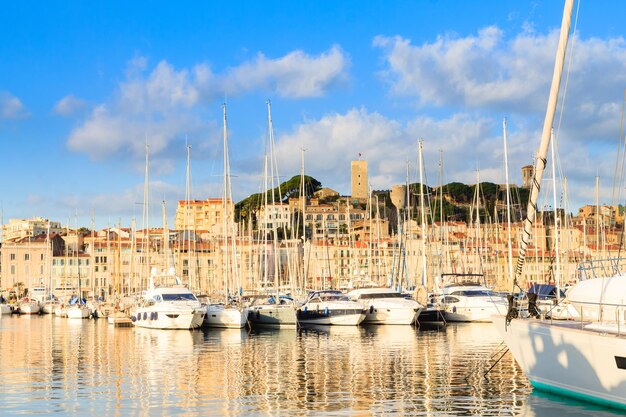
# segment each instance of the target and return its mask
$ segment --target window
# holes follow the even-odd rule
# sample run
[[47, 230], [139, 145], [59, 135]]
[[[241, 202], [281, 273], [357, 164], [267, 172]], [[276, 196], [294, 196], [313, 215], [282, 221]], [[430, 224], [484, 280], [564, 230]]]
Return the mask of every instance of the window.
[[16, 259], [16, 255], [13, 253], [11, 254], [10, 255], [10, 260], [12, 260], [12, 261]]
[[11, 275], [15, 275], [15, 265], [11, 265]]
[[24, 260], [27, 261], [31, 260], [30, 259], [30, 254], [25, 254], [24, 256]]

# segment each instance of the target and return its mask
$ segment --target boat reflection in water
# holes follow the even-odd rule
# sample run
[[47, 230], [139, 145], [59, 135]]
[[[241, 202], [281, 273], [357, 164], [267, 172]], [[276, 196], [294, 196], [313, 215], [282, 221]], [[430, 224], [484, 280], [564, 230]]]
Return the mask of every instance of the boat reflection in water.
[[0, 415], [51, 413], [62, 415], [282, 415], [296, 416], [326, 414], [353, 415], [467, 415], [549, 415], [550, 410], [558, 410], [557, 415], [595, 415], [597, 410], [551, 396], [543, 397], [530, 396], [531, 388], [509, 353], [484, 377], [485, 372], [493, 363], [488, 360], [500, 343], [496, 330], [490, 324], [450, 325], [444, 331], [423, 331], [411, 326], [318, 326], [304, 329], [273, 330], [208, 329], [177, 332], [154, 329], [109, 326], [105, 320], [53, 320], [44, 316], [14, 316], [0, 318], [0, 390], [3, 394]]

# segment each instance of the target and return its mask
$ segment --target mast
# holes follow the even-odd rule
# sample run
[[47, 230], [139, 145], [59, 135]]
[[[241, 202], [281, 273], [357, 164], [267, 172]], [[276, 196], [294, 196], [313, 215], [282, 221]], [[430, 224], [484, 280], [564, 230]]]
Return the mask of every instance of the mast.
[[226, 304], [228, 304], [229, 293], [228, 289], [229, 273], [229, 254], [228, 231], [227, 211], [228, 185], [230, 180], [229, 175], [228, 139], [227, 134], [226, 103], [223, 103], [223, 163], [224, 167], [223, 184], [222, 219], [222, 229], [224, 244], [224, 259], [223, 280], [225, 299]]
[[[145, 148], [145, 162], [144, 185], [143, 214], [143, 222], [144, 236], [142, 244], [143, 266], [142, 281], [150, 274], [150, 257], [149, 253], [150, 247], [149, 213], [149, 146], [146, 141]], [[140, 286], [143, 286], [143, 282], [140, 281]]]
[[300, 194], [302, 206], [302, 221], [303, 227], [302, 231], [303, 253], [303, 290], [306, 290], [307, 282], [308, 264], [306, 254], [306, 217], [305, 213], [306, 207], [306, 200], [305, 177], [305, 162], [304, 153], [307, 149], [301, 148], [301, 190]]
[[514, 280], [514, 285], [518, 285], [525, 261], [526, 253], [532, 230], [532, 226], [536, 217], [536, 206], [543, 174], [546, 164], [546, 157], [548, 148], [550, 141], [550, 131], [552, 127], [557, 103], [568, 40], [573, 6], [574, 0], [566, 0], [565, 2], [561, 26], [560, 37], [556, 55], [552, 81], [542, 133], [542, 140], [537, 155], [537, 159], [531, 188], [529, 201], [527, 207], [527, 216], [524, 222], [523, 233], [521, 241], [520, 254], [517, 263]]
[[552, 165], [553, 187], [554, 222], [555, 255], [556, 269], [555, 276], [556, 294], [557, 302], [560, 302], [560, 282], [561, 274], [560, 265], [559, 242], [559, 230], [558, 225], [559, 219], [557, 206], [556, 183], [555, 155], [554, 144], [554, 135], [552, 129], [551, 136], [552, 134], [551, 147], [551, 161]]
[[508, 164], [507, 137], [507, 128], [506, 118], [504, 118], [503, 123], [504, 154], [505, 167], [506, 195], [507, 226], [508, 245], [508, 267], [509, 277], [513, 277], [513, 268], [512, 245], [511, 228], [510, 197], [510, 192]]
[[423, 167], [423, 140], [418, 140], [419, 160], [420, 193], [420, 195], [421, 228], [422, 240], [421, 242], [422, 262], [422, 285], [425, 289], [427, 284], [426, 251], [426, 232], [425, 215], [424, 192]]

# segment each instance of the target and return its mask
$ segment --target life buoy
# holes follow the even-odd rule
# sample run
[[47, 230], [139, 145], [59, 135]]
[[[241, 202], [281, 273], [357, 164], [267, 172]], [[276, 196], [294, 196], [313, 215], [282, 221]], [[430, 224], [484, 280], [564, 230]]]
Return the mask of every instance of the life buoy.
[[154, 320], [158, 320], [158, 312], [154, 312]]
[[147, 320], [147, 312], [144, 312], [143, 315], [143, 320]]
[[151, 312], [150, 315], [150, 320], [154, 320], [154, 312]]

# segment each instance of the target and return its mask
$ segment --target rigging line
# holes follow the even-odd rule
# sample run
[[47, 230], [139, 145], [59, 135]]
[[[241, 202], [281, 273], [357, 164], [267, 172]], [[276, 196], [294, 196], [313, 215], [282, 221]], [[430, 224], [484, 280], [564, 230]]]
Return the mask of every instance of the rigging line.
[[[620, 123], [620, 137], [618, 140], [618, 153], [617, 158], [619, 158], [619, 145], [621, 145], [622, 137], [625, 142], [625, 145], [621, 155], [622, 160], [621, 161], [621, 165], [620, 172], [618, 176], [619, 180], [619, 183], [617, 187], [618, 194], [616, 199], [618, 203], [621, 199], [621, 190], [623, 183], [624, 172], [624, 168], [626, 156], [626, 136], [622, 136], [623, 134], [622, 128], [622, 124], [624, 117], [624, 106], [626, 102], [626, 88], [624, 91], [624, 98], [622, 112], [622, 117]], [[615, 177], [614, 179], [614, 185], [615, 183]]]
[[[620, 176], [619, 185], [616, 187], [618, 175], [618, 165], [620, 157], [621, 151], [621, 147], [623, 127], [624, 114], [626, 102], [626, 87], [624, 90], [624, 97], [622, 105], [622, 110], [619, 129], [618, 146], [614, 173], [613, 184], [613, 189], [612, 194], [611, 205], [614, 205], [616, 200], [619, 202], [620, 200], [620, 195], [622, 179], [622, 176]], [[622, 160], [621, 171], [623, 174], [623, 155]], [[615, 192], [617, 188], [617, 198], [615, 198]]]

